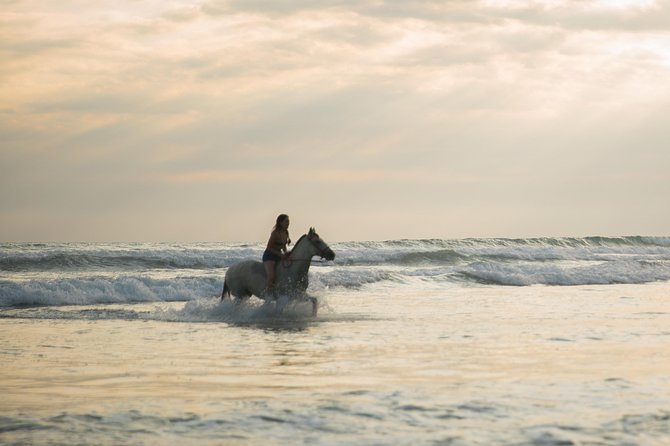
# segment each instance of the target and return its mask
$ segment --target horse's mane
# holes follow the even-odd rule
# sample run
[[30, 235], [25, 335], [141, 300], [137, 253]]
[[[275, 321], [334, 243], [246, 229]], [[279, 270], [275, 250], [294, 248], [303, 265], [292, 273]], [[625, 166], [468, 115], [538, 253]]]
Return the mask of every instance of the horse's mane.
[[308, 234], [303, 234], [294, 245], [290, 252], [289, 253], [290, 256], [293, 252], [299, 245], [302, 240], [308, 236]]
[[294, 245], [294, 248], [292, 250], [296, 248], [301, 241], [307, 236], [307, 234], [303, 234]]

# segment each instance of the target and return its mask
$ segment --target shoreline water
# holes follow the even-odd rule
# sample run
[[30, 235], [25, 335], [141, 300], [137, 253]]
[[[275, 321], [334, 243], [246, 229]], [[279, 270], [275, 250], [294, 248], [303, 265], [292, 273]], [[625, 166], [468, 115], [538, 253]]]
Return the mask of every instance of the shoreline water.
[[[550, 270], [565, 277], [584, 277], [597, 263], [646, 273], [646, 261], [656, 273], [668, 267], [665, 245], [650, 249], [601, 247], [584, 249], [534, 247], [529, 250], [475, 246], [476, 254], [459, 252], [465, 261], [445, 252], [443, 241], [431, 251], [424, 242], [403, 242], [384, 247], [340, 247], [340, 264], [314, 263], [310, 291], [322, 300], [318, 318], [310, 318], [308, 308], [294, 307], [278, 318], [253, 299], [238, 309], [231, 302], [220, 303], [207, 284], [221, 279], [219, 266], [183, 270], [184, 259], [174, 268], [107, 269], [103, 277], [151, 277], [173, 293], [185, 273], [201, 294], [176, 300], [170, 295], [141, 301], [152, 294], [138, 286], [108, 287], [112, 299], [64, 306], [61, 296], [51, 305], [0, 308], [0, 395], [0, 441], [4, 444], [281, 444], [285, 443], [344, 444], [665, 445], [670, 439], [670, 302], [670, 282], [519, 286], [483, 283], [464, 279], [453, 272], [470, 262], [481, 263], [481, 257], [504, 254], [505, 259], [489, 260], [498, 271], [520, 270], [529, 278]], [[86, 290], [95, 272], [89, 265], [64, 272], [79, 279], [68, 283], [77, 293]], [[24, 285], [34, 279], [15, 278]], [[120, 291], [133, 298], [122, 301]], [[53, 279], [45, 276], [38, 285]]]
[[[453, 438], [455, 444], [565, 444], [600, 440], [605, 444], [663, 444], [670, 436], [670, 379], [665, 372], [670, 361], [667, 345], [670, 335], [665, 284], [612, 286], [607, 289], [536, 287], [495, 289], [484, 287], [453, 292], [448, 300], [432, 291], [414, 293], [381, 291], [364, 293], [366, 302], [341, 292], [327, 296], [332, 308], [310, 322], [299, 312], [287, 317], [283, 326], [269, 318], [250, 325], [230, 323], [116, 319], [0, 319], [3, 356], [14, 355], [11, 367], [2, 367], [3, 429], [0, 436], [10, 444], [31, 441], [66, 444], [65, 431], [74, 430], [76, 444], [157, 444], [187, 439], [199, 444], [215, 444], [219, 441], [241, 441], [247, 444], [278, 444], [282, 439], [340, 445], [351, 441], [402, 444]], [[125, 311], [162, 313], [148, 304], [135, 304]], [[178, 303], [166, 303], [174, 312], [185, 311]], [[76, 432], [79, 428], [98, 432], [91, 437]], [[76, 313], [91, 309], [61, 308]], [[203, 310], [215, 304], [202, 302]]]

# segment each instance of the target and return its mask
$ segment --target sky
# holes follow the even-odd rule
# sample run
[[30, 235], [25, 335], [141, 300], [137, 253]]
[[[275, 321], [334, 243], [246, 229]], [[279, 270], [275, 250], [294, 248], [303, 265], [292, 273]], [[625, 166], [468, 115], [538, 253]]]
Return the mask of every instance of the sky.
[[289, 213], [293, 238], [314, 226], [327, 241], [381, 240], [423, 238], [670, 235], [670, 1], [596, 0], [517, 1], [505, 0], [150, 0], [0, 0], [0, 241], [265, 241], [278, 213]]

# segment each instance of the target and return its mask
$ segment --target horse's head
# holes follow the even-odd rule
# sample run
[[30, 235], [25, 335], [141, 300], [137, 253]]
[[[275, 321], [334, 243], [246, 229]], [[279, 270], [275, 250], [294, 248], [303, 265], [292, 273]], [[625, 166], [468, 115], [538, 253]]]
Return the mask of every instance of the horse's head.
[[316, 232], [314, 228], [310, 228], [307, 238], [315, 249], [316, 251], [315, 255], [319, 255], [319, 256], [328, 260], [334, 260], [335, 254], [332, 250], [320, 237]]

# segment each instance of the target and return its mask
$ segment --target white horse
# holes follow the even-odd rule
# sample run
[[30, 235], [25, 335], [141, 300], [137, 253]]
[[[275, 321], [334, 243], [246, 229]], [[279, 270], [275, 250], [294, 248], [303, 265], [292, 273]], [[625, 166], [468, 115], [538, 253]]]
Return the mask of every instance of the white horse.
[[[302, 236], [298, 241], [286, 260], [278, 262], [273, 290], [275, 298], [281, 296], [285, 296], [289, 299], [310, 300], [312, 304], [312, 313], [316, 317], [318, 303], [316, 298], [306, 296], [306, 290], [308, 286], [308, 274], [312, 257], [319, 256], [328, 260], [333, 260], [336, 256], [329, 246], [319, 237], [314, 228], [310, 228], [309, 233]], [[262, 262], [251, 260], [246, 260], [233, 265], [226, 272], [221, 300], [230, 295], [234, 296], [237, 303], [253, 295], [266, 300], [271, 298], [265, 294], [266, 274]]]

